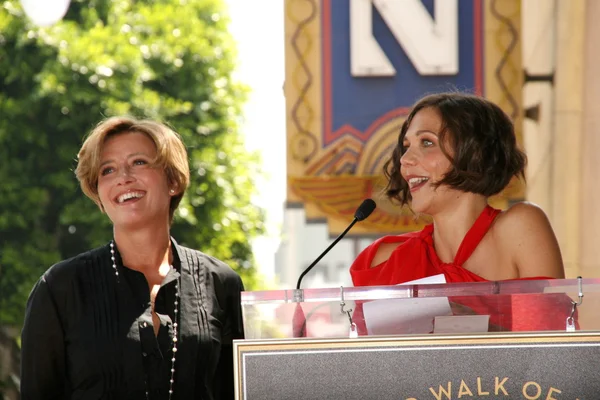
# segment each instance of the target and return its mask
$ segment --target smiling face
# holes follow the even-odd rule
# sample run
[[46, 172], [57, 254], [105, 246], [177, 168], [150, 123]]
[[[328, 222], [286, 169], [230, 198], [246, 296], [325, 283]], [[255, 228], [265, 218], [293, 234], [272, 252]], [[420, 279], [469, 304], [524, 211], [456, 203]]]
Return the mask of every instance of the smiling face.
[[[434, 108], [424, 108], [414, 116], [403, 140], [404, 152], [400, 160], [401, 167], [400, 171], [402, 176], [409, 186], [411, 197], [411, 208], [418, 213], [434, 214], [441, 203], [440, 199], [447, 197], [454, 190], [444, 185], [436, 187], [435, 183], [440, 182], [451, 168], [451, 162], [442, 150], [440, 134], [443, 127], [443, 123], [438, 111]], [[446, 143], [445, 150], [450, 147]]]
[[116, 228], [130, 229], [162, 221], [169, 225], [169, 207], [171, 198], [175, 193], [171, 192], [165, 171], [161, 168], [156, 168], [152, 165], [157, 153], [155, 144], [147, 135], [137, 132], [125, 132], [108, 137], [104, 143], [100, 158], [100, 168], [98, 178], [98, 194], [104, 210]]

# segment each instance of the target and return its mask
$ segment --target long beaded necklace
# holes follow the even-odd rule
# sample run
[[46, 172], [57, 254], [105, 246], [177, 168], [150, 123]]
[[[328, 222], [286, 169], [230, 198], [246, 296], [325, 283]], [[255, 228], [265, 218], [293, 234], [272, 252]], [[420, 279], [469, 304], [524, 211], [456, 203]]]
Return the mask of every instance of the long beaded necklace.
[[[179, 300], [179, 282], [180, 281], [176, 280], [176, 289], [174, 305], [173, 337], [172, 342], [173, 340], [173, 356], [171, 360], [171, 375], [169, 383], [169, 400], [171, 399], [173, 393], [173, 389], [175, 372], [175, 366], [177, 350], [178, 332], [178, 322]], [[116, 260], [114, 248], [114, 240], [110, 242], [110, 246], [112, 265], [115, 275], [118, 280], [119, 274], [116, 264]], [[146, 397], [148, 400], [148, 393], [146, 390]]]

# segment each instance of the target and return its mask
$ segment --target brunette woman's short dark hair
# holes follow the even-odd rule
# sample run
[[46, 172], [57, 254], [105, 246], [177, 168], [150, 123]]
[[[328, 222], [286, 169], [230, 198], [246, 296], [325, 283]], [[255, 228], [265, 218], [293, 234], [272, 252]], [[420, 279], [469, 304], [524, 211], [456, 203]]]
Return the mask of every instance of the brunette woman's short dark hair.
[[463, 93], [452, 92], [428, 95], [417, 102], [402, 125], [397, 144], [391, 156], [384, 165], [384, 173], [388, 181], [385, 192], [390, 200], [405, 204], [411, 200], [408, 184], [400, 174], [400, 159], [406, 150], [403, 144], [405, 136], [413, 118], [421, 109], [430, 108], [437, 110], [442, 120], [442, 128], [438, 135], [442, 151], [451, 162], [452, 167], [436, 185], [446, 185], [457, 190], [489, 196], [499, 193], [507, 186], [514, 175], [524, 179], [524, 170], [527, 160], [525, 153], [518, 148], [513, 124], [510, 119], [497, 105], [482, 97]]

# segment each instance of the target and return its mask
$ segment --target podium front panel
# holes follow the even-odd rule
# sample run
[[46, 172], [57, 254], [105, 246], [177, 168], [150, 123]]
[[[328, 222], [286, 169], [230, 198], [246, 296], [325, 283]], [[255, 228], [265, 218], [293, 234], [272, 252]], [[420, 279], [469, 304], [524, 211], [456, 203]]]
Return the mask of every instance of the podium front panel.
[[[355, 327], [355, 333], [361, 337], [427, 334], [475, 334], [509, 332], [565, 332], [572, 328], [577, 331], [589, 332], [600, 331], [600, 321], [597, 311], [600, 307], [600, 279], [578, 279], [556, 280], [522, 280], [468, 283], [396, 285], [392, 286], [308, 289], [243, 292], [241, 301], [246, 339], [323, 338], [352, 337], [351, 330]], [[568, 318], [571, 322], [571, 328], [567, 323]]]
[[236, 375], [236, 400], [325, 399], [433, 400], [475, 398], [548, 399], [600, 399], [600, 368], [596, 367], [600, 356], [600, 332], [574, 332], [570, 333], [512, 333], [477, 335], [438, 335], [325, 339], [242, 340], [234, 342], [234, 360]]

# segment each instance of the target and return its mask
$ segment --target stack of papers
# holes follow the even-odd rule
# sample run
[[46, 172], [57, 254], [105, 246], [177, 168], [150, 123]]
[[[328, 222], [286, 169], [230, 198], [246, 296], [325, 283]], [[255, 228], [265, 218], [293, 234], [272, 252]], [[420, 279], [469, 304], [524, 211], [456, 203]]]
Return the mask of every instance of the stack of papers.
[[[430, 333], [463, 333], [488, 332], [489, 315], [467, 315], [453, 316], [450, 303], [447, 297], [430, 297], [416, 298], [388, 299], [371, 301], [363, 304], [363, 313], [367, 330], [369, 335], [425, 334]], [[403, 283], [399, 285], [427, 284], [446, 284], [444, 274], [437, 275]]]

